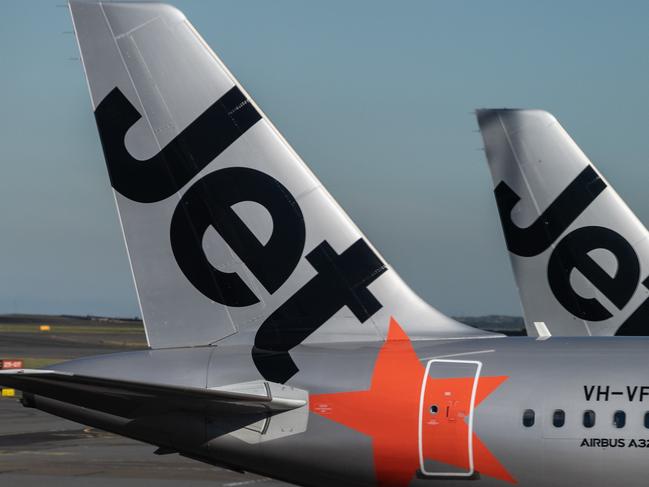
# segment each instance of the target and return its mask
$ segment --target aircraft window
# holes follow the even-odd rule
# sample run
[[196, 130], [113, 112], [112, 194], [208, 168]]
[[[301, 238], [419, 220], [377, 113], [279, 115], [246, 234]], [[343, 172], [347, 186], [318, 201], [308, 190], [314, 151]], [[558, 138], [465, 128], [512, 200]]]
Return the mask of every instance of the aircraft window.
[[534, 425], [535, 421], [535, 414], [534, 410], [528, 409], [524, 411], [522, 421], [524, 426], [526, 427], [530, 427]]
[[558, 428], [563, 426], [565, 422], [565, 412], [562, 410], [555, 410], [553, 416], [553, 426]]
[[648, 410], [645, 414], [644, 419], [644, 424], [645, 428], [649, 429], [649, 412]]
[[438, 406], [436, 405], [431, 405], [429, 409], [431, 415], [437, 414], [438, 410]]
[[595, 424], [596, 417], [595, 412], [591, 410], [588, 410], [584, 412], [583, 419], [583, 426], [587, 428], [592, 428]]
[[624, 411], [619, 410], [614, 413], [613, 422], [613, 423], [616, 428], [622, 428], [625, 426], [626, 420], [626, 415]]

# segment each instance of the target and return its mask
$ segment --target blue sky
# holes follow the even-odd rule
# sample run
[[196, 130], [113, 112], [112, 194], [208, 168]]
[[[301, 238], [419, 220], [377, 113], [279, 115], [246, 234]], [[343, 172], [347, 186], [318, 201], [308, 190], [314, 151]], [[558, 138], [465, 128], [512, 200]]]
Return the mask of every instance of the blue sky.
[[[539, 107], [553, 112], [644, 223], [649, 223], [649, 140], [648, 134], [649, 82], [649, 3], [642, 1], [609, 2], [591, 1], [416, 1], [406, 2], [348, 1], [308, 2], [290, 0], [229, 2], [180, 0], [175, 2], [365, 233], [405, 280], [428, 301], [448, 314], [521, 313], [491, 191], [491, 183], [472, 110], [479, 107]], [[3, 2], [0, 35], [0, 312], [35, 312], [137, 315], [139, 311], [80, 63], [70, 24], [63, 0]]]

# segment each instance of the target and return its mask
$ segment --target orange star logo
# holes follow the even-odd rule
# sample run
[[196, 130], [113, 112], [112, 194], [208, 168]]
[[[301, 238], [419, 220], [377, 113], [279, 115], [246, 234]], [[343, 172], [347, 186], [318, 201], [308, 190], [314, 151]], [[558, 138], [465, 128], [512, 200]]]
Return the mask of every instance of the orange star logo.
[[[422, 381], [426, 370], [413, 348], [409, 338], [395, 320], [391, 319], [387, 340], [378, 354], [369, 390], [315, 395], [310, 396], [310, 411], [372, 437], [374, 461], [378, 485], [382, 487], [407, 486], [420, 467], [419, 450], [419, 412]], [[468, 445], [469, 427], [463, 418], [469, 414], [474, 377], [437, 379], [426, 377], [424, 404], [439, 405], [438, 415], [425, 417], [422, 422], [422, 450], [424, 458], [468, 471], [470, 465]], [[512, 483], [517, 482], [473, 432], [473, 454], [474, 470], [482, 474]], [[475, 408], [508, 377], [479, 377], [475, 400]]]

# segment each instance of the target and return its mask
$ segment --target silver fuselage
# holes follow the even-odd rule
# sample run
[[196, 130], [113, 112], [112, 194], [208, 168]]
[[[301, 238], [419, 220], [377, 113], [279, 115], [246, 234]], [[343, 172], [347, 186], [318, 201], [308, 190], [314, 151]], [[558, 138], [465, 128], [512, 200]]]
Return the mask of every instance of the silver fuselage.
[[[478, 456], [473, 474], [466, 477], [453, 477], [442, 473], [462, 475], [465, 467], [426, 462], [433, 475], [423, 475], [420, 468], [413, 470], [411, 484], [465, 485], [469, 479], [482, 485], [503, 485], [514, 482], [520, 485], [548, 486], [565, 485], [575, 486], [646, 485], [649, 430], [645, 426], [645, 415], [649, 409], [649, 340], [640, 338], [553, 338], [546, 340], [527, 338], [494, 338], [490, 339], [413, 341], [411, 346], [423, 368], [436, 359], [480, 364], [479, 380], [485, 384], [495, 376], [500, 382], [473, 410], [473, 430], [478, 439], [511, 478], [483, 474]], [[166, 415], [129, 420], [36, 397], [33, 403], [36, 407], [161, 446], [201, 460], [271, 476], [303, 485], [377, 485], [378, 464], [386, 456], [396, 460], [419, 449], [397, 434], [376, 456], [379, 439], [315, 411], [312, 403], [302, 431], [296, 415], [295, 433], [265, 442], [260, 431], [247, 438], [231, 431], [238, 426], [223, 424], [218, 418], [191, 414]], [[122, 353], [77, 360], [58, 365], [55, 369], [96, 376], [127, 377], [131, 380], [208, 388], [260, 379], [246, 346], [216, 346]], [[301, 371], [289, 384], [309, 392], [312, 402], [326, 394], [371, 390], [383, 343], [304, 344], [290, 352]], [[414, 413], [402, 409], [410, 393], [405, 392], [398, 397], [384, 396], [380, 403], [350, 403], [350, 413], [376, 425], [376, 434], [404, 414], [409, 417]], [[422, 411], [414, 411], [417, 421], [427, 422], [431, 404], [425, 403]], [[587, 429], [583, 420], [585, 410], [595, 412], [595, 425]], [[534, 410], [534, 425], [525, 427], [522, 420], [525, 410]], [[617, 410], [625, 412], [625, 426], [617, 427], [612, 419]], [[566, 414], [563, 427], [553, 426], [553, 417], [558, 410]], [[411, 353], [406, 349], [393, 351], [392, 359], [400, 360], [399, 353]], [[384, 467], [382, 485], [391, 483]], [[282, 428], [292, 427], [290, 416]], [[411, 392], [420, 398], [421, 389]]]

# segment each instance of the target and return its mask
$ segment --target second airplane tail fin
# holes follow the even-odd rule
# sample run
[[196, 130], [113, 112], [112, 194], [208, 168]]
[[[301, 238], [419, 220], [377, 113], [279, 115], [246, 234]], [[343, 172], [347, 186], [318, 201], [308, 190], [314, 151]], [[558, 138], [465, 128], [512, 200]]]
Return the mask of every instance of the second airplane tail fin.
[[494, 190], [503, 230], [523, 308], [528, 335], [538, 335], [535, 323], [545, 323], [551, 335], [649, 335], [649, 305], [646, 301], [649, 294], [649, 234], [646, 229], [552, 115], [540, 110], [485, 109], [476, 112], [494, 185]]

